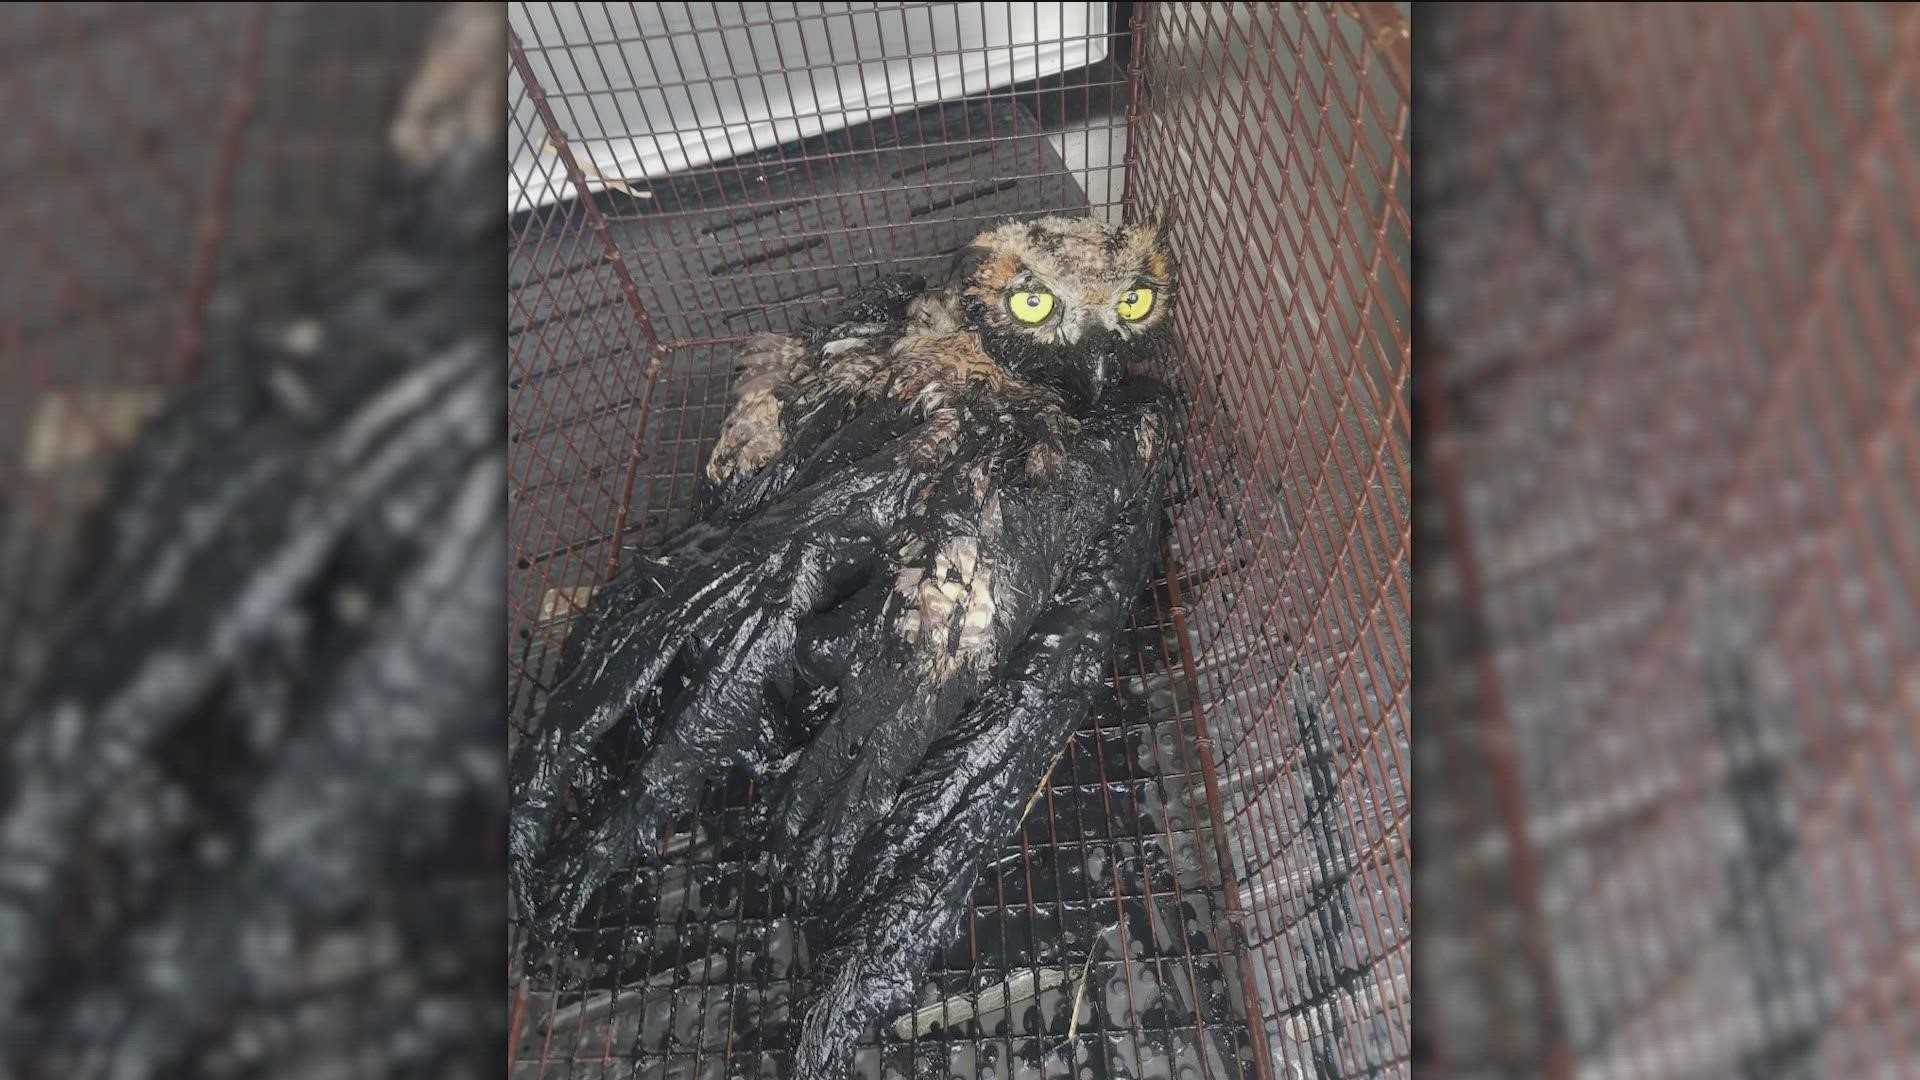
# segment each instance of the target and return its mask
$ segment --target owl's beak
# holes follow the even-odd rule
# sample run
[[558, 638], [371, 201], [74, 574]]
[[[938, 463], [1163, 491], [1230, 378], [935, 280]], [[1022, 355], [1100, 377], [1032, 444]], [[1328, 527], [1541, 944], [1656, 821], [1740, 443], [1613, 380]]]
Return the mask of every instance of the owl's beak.
[[1055, 382], [1081, 407], [1089, 407], [1100, 398], [1110, 380], [1115, 377], [1117, 336], [1100, 322], [1099, 313], [1083, 310], [1067, 314], [1058, 329], [1058, 341], [1062, 351], [1056, 354]]
[[1104, 352], [1096, 352], [1091, 358], [1088, 370], [1088, 401], [1093, 402], [1099, 400], [1108, 381], [1111, 364]]
[[1100, 400], [1110, 382], [1121, 374], [1119, 358], [1115, 353], [1110, 342], [1100, 342], [1092, 347], [1082, 350], [1072, 368], [1070, 392], [1081, 407], [1090, 407]]

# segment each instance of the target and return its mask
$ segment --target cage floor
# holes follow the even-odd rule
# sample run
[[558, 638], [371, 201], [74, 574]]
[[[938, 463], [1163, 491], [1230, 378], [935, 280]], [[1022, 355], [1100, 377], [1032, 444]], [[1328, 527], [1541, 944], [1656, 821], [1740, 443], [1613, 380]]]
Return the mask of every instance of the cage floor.
[[[1011, 101], [973, 101], [938, 107], [746, 158], [656, 187], [644, 201], [606, 192], [593, 197], [666, 347], [654, 376], [625, 399], [572, 408], [569, 386], [620, 384], [612, 370], [636, 367], [626, 299], [602, 277], [592, 293], [565, 278], [605, 273], [581, 208], [565, 204], [522, 215], [515, 257], [517, 355], [536, 357], [515, 373], [516, 453], [542, 469], [518, 470], [524, 491], [555, 491], [586, 477], [570, 497], [516, 499], [516, 536], [558, 521], [556, 540], [522, 556], [516, 602], [523, 628], [521, 717], [532, 717], [570, 606], [552, 600], [595, 583], [610, 541], [640, 547], [686, 520], [699, 467], [723, 411], [734, 339], [753, 330], [776, 329], [879, 273], [910, 268], [937, 280], [953, 252], [990, 221], [1088, 209], [1084, 192], [1031, 115]], [[1192, 732], [1190, 700], [1162, 573], [1142, 601], [1113, 661], [1114, 691], [1075, 733], [1021, 832], [977, 886], [965, 932], [934, 964], [909, 1017], [870, 1034], [856, 1061], [857, 1076], [1240, 1078], [1253, 1072], [1240, 975]], [[720, 1077], [784, 1075], [780, 1048], [805, 994], [808, 958], [760, 861], [737, 841], [746, 789], [715, 790], [680, 828], [669, 864], [615, 877], [575, 931], [583, 961], [525, 971], [516, 1000], [515, 1080], [549, 1077]], [[603, 482], [637, 443], [634, 485], [624, 496]], [[605, 345], [565, 370], [552, 360], [585, 340]]]

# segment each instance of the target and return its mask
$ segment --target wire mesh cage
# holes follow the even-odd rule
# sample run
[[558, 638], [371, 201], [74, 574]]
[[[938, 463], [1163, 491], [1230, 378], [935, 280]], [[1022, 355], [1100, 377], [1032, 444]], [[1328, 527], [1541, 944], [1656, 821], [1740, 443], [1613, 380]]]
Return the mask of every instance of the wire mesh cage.
[[1479, 629], [1441, 643], [1452, 686], [1437, 681], [1421, 763], [1477, 784], [1422, 783], [1422, 818], [1441, 821], [1423, 849], [1461, 854], [1422, 866], [1422, 927], [1436, 942], [1421, 975], [1461, 988], [1432, 1007], [1433, 1063], [1459, 1075], [1626, 1076], [1893, 1076], [1913, 1071], [1920, 985], [1915, 948], [1917, 626], [1915, 357], [1920, 11], [1909, 5], [1679, 5], [1458, 6], [1423, 22], [1421, 160], [1422, 291], [1435, 429], [1434, 491], [1448, 546], [1442, 602]]
[[[535, 725], [572, 617], [623, 556], [684, 523], [725, 402], [734, 346], [755, 331], [782, 330], [888, 270], [940, 274], [960, 245], [995, 222], [1059, 212], [1123, 220], [1167, 208], [1184, 274], [1173, 372], [1186, 413], [1172, 532], [1112, 668], [1113, 695], [1079, 728], [1018, 838], [975, 890], [965, 933], [937, 959], [911, 1015], [872, 1034], [856, 1062], [862, 1075], [1404, 1076], [1409, 1068], [1408, 480], [1409, 18], [1406, 4], [877, 4], [512, 5], [509, 107], [513, 125], [510, 281], [512, 706], [516, 733]], [[687, 854], [614, 879], [575, 930], [585, 961], [515, 973], [513, 1076], [778, 1075], [782, 1034], [805, 987], [808, 960], [771, 884], [752, 865]], [[739, 792], [714, 792], [685, 830], [726, 829]]]

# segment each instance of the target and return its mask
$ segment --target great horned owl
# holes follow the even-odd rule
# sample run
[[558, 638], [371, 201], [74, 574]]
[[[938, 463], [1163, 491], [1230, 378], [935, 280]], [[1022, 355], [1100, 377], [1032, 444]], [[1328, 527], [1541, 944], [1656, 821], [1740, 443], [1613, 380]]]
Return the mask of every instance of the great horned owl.
[[[792, 335], [756, 337], [744, 351], [727, 416], [706, 467], [703, 515], [653, 558], [636, 558], [595, 599], [573, 632], [539, 737], [517, 760], [512, 846], [516, 899], [538, 935], [554, 942], [614, 872], [657, 855], [662, 827], [690, 809], [702, 785], [738, 767], [755, 779], [767, 845], [801, 912], [822, 920], [828, 968], [842, 973], [834, 1008], [810, 1011], [814, 1055], [825, 1069], [852, 1043], [843, 1029], [876, 1015], [943, 938], [940, 924], [880, 949], [851, 914], [933, 890], [886, 923], [893, 930], [956, 913], [979, 868], [961, 864], [1002, 844], [1066, 733], [1086, 714], [1116, 633], [1144, 581], [1159, 523], [1163, 453], [1170, 422], [1164, 387], [1136, 373], [1168, 344], [1177, 273], [1162, 228], [1057, 218], [992, 228], [963, 249], [949, 284], [930, 293], [918, 277], [887, 277], [849, 300], [836, 317]], [[620, 761], [598, 750], [607, 731], [631, 718], [641, 751]], [[567, 836], [552, 839], [561, 799], [569, 791], [582, 812]], [[914, 872], [935, 876], [909, 889]]]

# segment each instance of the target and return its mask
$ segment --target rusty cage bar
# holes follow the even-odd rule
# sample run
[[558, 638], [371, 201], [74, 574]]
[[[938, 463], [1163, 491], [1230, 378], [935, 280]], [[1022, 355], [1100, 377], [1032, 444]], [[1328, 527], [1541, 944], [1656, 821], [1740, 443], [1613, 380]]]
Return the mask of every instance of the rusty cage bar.
[[[1012, 1004], [872, 1041], [859, 1060], [863, 1075], [1407, 1076], [1410, 1057], [1409, 632], [1409, 27], [1407, 4], [974, 4], [512, 4], [511, 65], [512, 704], [517, 730], [532, 724], [571, 616], [628, 547], [643, 547], [686, 518], [698, 468], [722, 410], [732, 343], [816, 310], [853, 284], [893, 269], [934, 269], [984, 225], [1012, 216], [1172, 210], [1183, 275], [1175, 378], [1185, 394], [1185, 437], [1171, 533], [1155, 584], [1114, 663], [1114, 698], [1079, 731], [1023, 833], [976, 891], [968, 935], [935, 966], [923, 1003], [999, 987]], [[514, 975], [514, 1077], [762, 1075], [805, 967], [769, 886], [745, 866], [693, 859], [616, 878], [579, 932], [588, 963]], [[1022, 1000], [1020, 982], [1090, 962], [1092, 976], [1075, 1025], [1067, 987]], [[704, 804], [694, 827], [725, 828], [723, 792]]]

